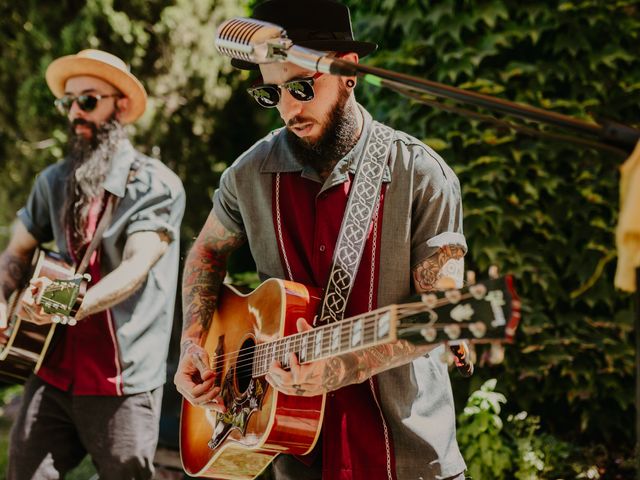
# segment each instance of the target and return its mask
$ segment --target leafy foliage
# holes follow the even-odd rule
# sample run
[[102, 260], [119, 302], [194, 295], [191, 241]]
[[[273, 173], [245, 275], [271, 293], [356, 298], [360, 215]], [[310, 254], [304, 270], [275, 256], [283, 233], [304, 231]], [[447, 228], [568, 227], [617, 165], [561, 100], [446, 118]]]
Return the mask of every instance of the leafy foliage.
[[499, 480], [504, 479], [511, 469], [511, 449], [504, 442], [500, 434], [503, 428], [503, 422], [499, 415], [501, 411], [501, 404], [506, 403], [506, 398], [502, 394], [495, 392], [496, 379], [487, 381], [478, 391], [472, 393], [463, 412], [459, 418], [460, 427], [457, 435], [463, 455], [468, 466], [468, 471], [471, 476], [478, 479], [489, 478]]
[[[625, 420], [633, 417], [634, 353], [630, 299], [613, 289], [615, 262], [614, 232], [618, 205], [618, 167], [624, 158], [612, 150], [598, 150], [542, 136], [557, 130], [520, 119], [515, 122], [521, 127], [538, 128], [540, 134], [533, 136], [473, 114], [450, 111], [451, 102], [428, 97], [438, 108], [368, 85], [358, 86], [358, 97], [376, 118], [416, 136], [436, 149], [458, 173], [463, 190], [469, 267], [485, 272], [491, 263], [515, 274], [526, 312], [515, 344], [508, 347], [504, 365], [478, 369], [471, 381], [456, 381], [455, 392], [461, 399], [491, 377], [501, 377], [508, 413], [529, 412], [529, 418], [540, 418], [539, 431], [591, 452], [612, 479], [618, 464], [631, 457], [632, 431]], [[42, 79], [51, 59], [89, 47], [103, 48], [127, 59], [150, 93], [150, 109], [132, 131], [135, 143], [148, 154], [159, 157], [182, 177], [188, 193], [187, 213], [183, 225], [183, 244], [186, 249], [210, 210], [210, 199], [221, 172], [235, 157], [276, 123], [276, 116], [255, 109], [243, 92], [248, 80], [246, 73], [234, 71], [213, 49], [213, 28], [224, 18], [244, 14], [251, 1], [211, 0], [26, 0], [18, 3], [0, 2], [0, 86], [0, 247], [6, 242], [9, 225], [25, 199], [36, 173], [49, 163], [62, 157], [67, 134], [65, 120], [54, 115], [51, 95]], [[368, 64], [555, 111], [590, 122], [608, 119], [635, 125], [640, 117], [639, 3], [633, 0], [508, 2], [504, 0], [344, 0], [351, 7], [356, 37], [377, 42], [381, 49], [365, 60]], [[235, 257], [235, 271], [248, 270], [247, 253]]]
[[[462, 186], [468, 245], [467, 266], [483, 273], [493, 263], [514, 274], [524, 305], [523, 321], [514, 346], [508, 346], [504, 365], [479, 369], [470, 384], [456, 383], [458, 398], [477, 388], [488, 377], [500, 377], [514, 413], [523, 410], [540, 417], [543, 430], [577, 444], [606, 445], [614, 458], [631, 457], [632, 432], [625, 419], [633, 417], [633, 389], [634, 357], [631, 298], [614, 290], [615, 251], [614, 236], [618, 205], [618, 167], [625, 158], [609, 150], [600, 150], [539, 136], [530, 136], [467, 113], [460, 115], [366, 85], [360, 98], [375, 117], [408, 132], [434, 147], [457, 172]], [[636, 126], [640, 118], [640, 62], [637, 49], [640, 26], [640, 5], [634, 1], [527, 2], [443, 0], [379, 0], [365, 3], [350, 0], [358, 38], [376, 41], [381, 50], [364, 63], [547, 109], [592, 123], [609, 119]], [[555, 128], [493, 115], [545, 133], [572, 133]], [[474, 108], [472, 113], [491, 114]], [[447, 108], [451, 101], [438, 100]]]

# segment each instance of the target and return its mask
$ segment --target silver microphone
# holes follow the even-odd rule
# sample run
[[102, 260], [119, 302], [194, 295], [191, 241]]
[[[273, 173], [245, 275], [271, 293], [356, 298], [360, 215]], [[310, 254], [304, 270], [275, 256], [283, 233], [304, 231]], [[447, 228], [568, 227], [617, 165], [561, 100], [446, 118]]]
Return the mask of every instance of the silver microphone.
[[357, 72], [352, 64], [329, 56], [324, 52], [297, 46], [288, 38], [285, 29], [277, 25], [255, 19], [238, 17], [227, 20], [218, 27], [215, 41], [216, 47], [221, 54], [236, 59], [257, 64], [279, 62], [290, 62], [309, 70], [338, 75], [355, 76]]
[[217, 29], [215, 45], [220, 53], [229, 57], [257, 64], [283, 61], [287, 58], [283, 52], [293, 44], [287, 39], [285, 29], [270, 23], [248, 18], [233, 18], [222, 23]]

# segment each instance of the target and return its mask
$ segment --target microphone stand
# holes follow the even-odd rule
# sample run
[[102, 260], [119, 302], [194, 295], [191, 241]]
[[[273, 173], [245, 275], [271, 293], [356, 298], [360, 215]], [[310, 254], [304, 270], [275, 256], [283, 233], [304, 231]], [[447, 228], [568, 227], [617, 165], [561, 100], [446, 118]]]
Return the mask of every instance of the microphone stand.
[[[601, 124], [588, 122], [569, 116], [550, 111], [431, 81], [404, 74], [351, 62], [337, 58], [330, 58], [321, 53], [322, 58], [318, 60], [317, 65], [323, 64], [323, 71], [328, 68], [328, 73], [345, 76], [358, 76], [368, 83], [378, 86], [387, 87], [404, 95], [437, 108], [456, 110], [448, 106], [421, 98], [420, 93], [425, 93], [435, 97], [448, 99], [484, 108], [496, 112], [558, 127], [575, 132], [580, 135], [595, 137], [596, 141], [579, 136], [552, 134], [516, 126], [482, 115], [482, 119], [501, 123], [529, 134], [545, 136], [586, 146], [610, 151], [626, 158], [640, 140], [640, 130], [617, 122], [606, 120]], [[635, 269], [636, 289], [634, 295], [634, 325], [636, 336], [636, 443], [635, 449], [636, 465], [636, 479], [640, 480], [640, 266]], [[289, 61], [296, 63], [295, 58], [288, 57]], [[301, 66], [309, 67], [308, 62]]]

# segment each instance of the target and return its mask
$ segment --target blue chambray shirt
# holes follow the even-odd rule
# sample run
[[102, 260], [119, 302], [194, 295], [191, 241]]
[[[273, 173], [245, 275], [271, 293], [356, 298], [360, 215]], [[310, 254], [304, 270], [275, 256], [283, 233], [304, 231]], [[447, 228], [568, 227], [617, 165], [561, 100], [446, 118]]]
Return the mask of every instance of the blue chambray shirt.
[[[166, 379], [166, 360], [173, 320], [179, 263], [179, 230], [185, 207], [185, 193], [180, 179], [160, 161], [146, 156], [135, 150], [129, 141], [124, 140], [112, 159], [111, 166], [103, 185], [107, 191], [121, 198], [109, 226], [104, 232], [101, 247], [101, 268], [104, 276], [122, 263], [124, 245], [128, 237], [136, 232], [149, 231], [164, 232], [170, 240], [169, 248], [151, 269], [145, 283], [126, 300], [110, 309], [115, 326], [123, 394], [132, 394], [151, 390], [162, 385]], [[70, 262], [70, 257], [62, 223], [66, 181], [70, 168], [70, 161], [64, 160], [46, 168], [37, 178], [26, 205], [18, 212], [18, 216], [27, 229], [40, 243], [55, 242], [58, 251]], [[128, 182], [129, 172], [135, 160], [137, 168], [132, 179]]]

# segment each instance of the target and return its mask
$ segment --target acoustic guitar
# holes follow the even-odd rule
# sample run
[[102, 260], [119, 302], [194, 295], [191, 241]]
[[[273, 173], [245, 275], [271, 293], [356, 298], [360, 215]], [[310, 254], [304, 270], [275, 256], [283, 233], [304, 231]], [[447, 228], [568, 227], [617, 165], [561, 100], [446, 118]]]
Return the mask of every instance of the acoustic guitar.
[[[29, 283], [21, 289], [14, 292], [8, 302], [7, 314], [9, 323], [6, 329], [0, 329], [0, 380], [9, 383], [23, 383], [30, 374], [38, 371], [52, 340], [56, 323], [41, 325], [28, 321], [29, 315], [24, 311], [21, 300], [30, 293]], [[38, 249], [34, 254], [30, 278], [34, 280], [43, 277], [50, 280], [38, 293], [36, 300], [47, 314], [73, 317], [85, 294], [89, 278], [88, 274], [76, 275], [74, 268], [63, 260], [59, 254], [45, 249]]]
[[212, 360], [211, 368], [217, 371], [221, 393], [227, 407], [226, 413], [218, 413], [183, 400], [180, 433], [180, 453], [184, 470], [191, 476], [236, 480], [256, 478], [279, 453], [303, 455], [311, 451], [317, 441], [322, 423], [325, 396], [305, 397], [282, 394], [269, 386], [264, 377], [275, 358], [287, 367], [289, 353], [295, 352], [302, 364], [402, 339], [417, 345], [446, 343], [453, 344], [466, 340], [472, 343], [512, 342], [520, 317], [520, 302], [514, 290], [512, 277], [506, 276], [457, 290], [419, 295], [409, 303], [389, 306], [301, 333], [297, 332], [296, 321], [301, 316], [311, 323], [320, 305], [320, 291], [298, 283], [274, 279], [267, 280], [247, 296], [228, 285], [223, 285], [216, 312], [203, 345]]

